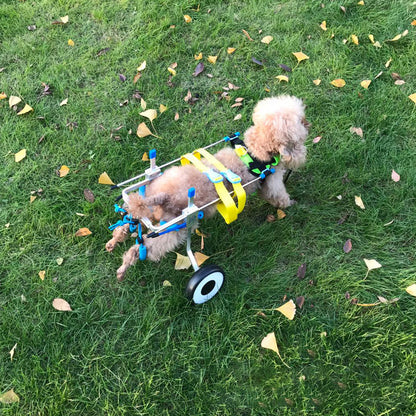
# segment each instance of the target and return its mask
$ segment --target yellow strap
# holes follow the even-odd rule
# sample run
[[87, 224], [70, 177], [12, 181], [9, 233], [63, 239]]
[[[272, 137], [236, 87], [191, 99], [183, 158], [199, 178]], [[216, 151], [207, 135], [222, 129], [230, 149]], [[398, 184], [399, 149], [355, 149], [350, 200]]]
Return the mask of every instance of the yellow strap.
[[[241, 178], [235, 174], [227, 168], [217, 159], [211, 154], [207, 150], [200, 148], [192, 153], [199, 159], [201, 155], [210, 163], [228, 180], [232, 183], [234, 194], [237, 198], [238, 205], [237, 206], [237, 214], [241, 213], [244, 208], [246, 200], [246, 193], [241, 183]], [[229, 176], [232, 175], [232, 177]]]
[[214, 185], [221, 202], [217, 203], [217, 208], [227, 224], [232, 222], [237, 219], [238, 211], [233, 199], [228, 192], [224, 184], [222, 175], [209, 168], [202, 163], [195, 155], [189, 153], [181, 156], [181, 164], [186, 165], [191, 163], [201, 172], [206, 174]]

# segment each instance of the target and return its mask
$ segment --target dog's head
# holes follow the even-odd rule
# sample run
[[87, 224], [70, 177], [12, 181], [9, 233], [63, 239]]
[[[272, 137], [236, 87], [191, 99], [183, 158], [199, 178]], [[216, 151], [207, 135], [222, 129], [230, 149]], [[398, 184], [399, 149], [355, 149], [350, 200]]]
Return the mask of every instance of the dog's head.
[[306, 159], [306, 148], [304, 144], [308, 134], [309, 123], [305, 117], [305, 107], [303, 103], [298, 97], [283, 95], [276, 97], [272, 97], [261, 100], [255, 107], [253, 113], [253, 125], [245, 132], [244, 139], [249, 151], [257, 158], [263, 161], [268, 161], [275, 155], [280, 154], [282, 162], [289, 168], [294, 169], [304, 164]]

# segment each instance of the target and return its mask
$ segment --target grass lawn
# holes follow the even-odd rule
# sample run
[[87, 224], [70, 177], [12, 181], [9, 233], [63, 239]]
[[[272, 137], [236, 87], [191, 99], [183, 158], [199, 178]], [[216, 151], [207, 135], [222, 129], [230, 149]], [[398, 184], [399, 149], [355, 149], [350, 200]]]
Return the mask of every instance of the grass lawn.
[[[415, 102], [408, 98], [416, 92], [415, 59], [416, 3], [403, 0], [282, 0], [179, 1], [112, 0], [0, 0], [0, 92], [8, 96], [0, 101], [0, 415], [190, 415], [245, 416], [254, 415], [416, 415], [416, 299], [404, 290], [416, 282], [415, 244], [416, 234]], [[286, 218], [269, 223], [266, 218], [277, 210], [253, 195], [238, 221], [228, 226], [218, 217], [202, 222], [200, 228], [207, 236], [203, 252], [226, 271], [226, 285], [213, 300], [196, 308], [183, 297], [190, 271], [174, 270], [175, 252], [158, 263], [143, 262], [130, 269], [123, 284], [114, 277], [123, 253], [134, 241], [129, 241], [110, 254], [103, 249], [110, 235], [107, 227], [118, 219], [112, 208], [117, 192], [97, 182], [104, 171], [117, 183], [144, 171], [149, 163], [141, 160], [144, 152], [156, 147], [160, 164], [250, 126], [253, 107], [259, 99], [284, 93], [299, 96], [305, 101], [312, 126], [308, 142], [308, 164], [290, 177], [287, 186], [297, 205], [285, 210]], [[304, 302], [290, 321], [275, 309], [291, 299]], [[264, 336], [274, 332], [281, 356], [260, 346]], [[168, 108], [151, 123], [140, 115], [145, 101], [148, 109]], [[51, 304], [58, 297], [70, 303], [73, 312], [56, 311]], [[156, 136], [138, 137], [135, 130], [144, 121]], [[383, 266], [368, 273], [363, 259], [374, 259]], [[204, 62], [204, 72], [193, 77], [197, 62]], [[81, 228], [88, 228], [93, 234], [81, 237], [74, 235]], [[22, 98], [15, 108], [9, 108], [10, 96]], [[310, 58], [298, 62], [293, 52], [302, 52]], [[26, 156], [17, 163], [14, 155], [26, 148]], [[146, 60], [146, 67], [135, 81], [138, 66]], [[346, 81], [342, 88], [330, 84], [336, 78]], [[70, 168], [66, 177], [58, 174], [63, 164]], [[355, 197], [361, 197], [366, 209], [356, 206]], [[200, 237], [194, 236], [194, 249], [200, 250]], [[17, 114], [28, 103], [34, 111]], [[400, 181], [392, 181], [392, 170], [400, 174]], [[241, 106], [232, 107], [238, 97], [244, 98]], [[277, 75], [288, 75], [289, 81], [278, 81]], [[189, 90], [195, 103], [184, 101]], [[68, 23], [52, 24], [67, 15]], [[352, 251], [342, 249], [349, 238]], [[241, 88], [225, 91], [229, 83]], [[270, 43], [261, 42], [265, 36], [273, 36]], [[95, 198], [83, 196], [88, 188]], [[359, 84], [370, 79], [368, 89]], [[184, 14], [193, 20], [186, 24]]]

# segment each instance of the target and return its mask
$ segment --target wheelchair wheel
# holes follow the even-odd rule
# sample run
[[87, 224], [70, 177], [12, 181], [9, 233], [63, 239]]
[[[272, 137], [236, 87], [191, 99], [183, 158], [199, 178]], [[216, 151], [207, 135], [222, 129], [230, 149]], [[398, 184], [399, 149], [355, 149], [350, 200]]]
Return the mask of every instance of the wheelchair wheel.
[[214, 297], [218, 293], [222, 286], [224, 281], [224, 273], [222, 269], [215, 265], [209, 265], [201, 268], [193, 274], [187, 285], [186, 292], [186, 297], [194, 303], [199, 304], [205, 303]]

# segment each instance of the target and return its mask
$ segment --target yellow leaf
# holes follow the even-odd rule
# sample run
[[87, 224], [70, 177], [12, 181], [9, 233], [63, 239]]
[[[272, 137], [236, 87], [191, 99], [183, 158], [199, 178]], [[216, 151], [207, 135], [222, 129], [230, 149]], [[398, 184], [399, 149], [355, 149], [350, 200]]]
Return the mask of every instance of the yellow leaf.
[[371, 34], [368, 35], [368, 36], [372, 44], [374, 44], [375, 43], [374, 36]]
[[33, 203], [34, 201], [37, 197], [33, 195], [31, 195], [30, 198], [30, 203]]
[[146, 101], [142, 98], [141, 99], [141, 108], [144, 110], [146, 110], [147, 105]]
[[371, 80], [363, 80], [360, 84], [363, 88], [368, 89], [369, 85], [371, 84]]
[[359, 196], [355, 196], [355, 204], [360, 207], [360, 208], [364, 210], [365, 208], [364, 204], [361, 197]]
[[416, 93], [412, 94], [407, 97], [412, 100], [412, 101], [416, 103]]
[[43, 281], [44, 281], [45, 277], [45, 275], [46, 271], [44, 270], [40, 270], [38, 274], [40, 279]]
[[262, 43], [269, 44], [273, 39], [273, 37], [269, 35], [264, 37], [261, 40]]
[[369, 271], [376, 269], [383, 267], [382, 266], [379, 262], [373, 259], [363, 259]]
[[363, 0], [361, 0], [356, 4], [360, 5], [364, 5], [365, 4]]
[[381, 48], [382, 46], [379, 41], [376, 41], [373, 45], [374, 47]]
[[71, 39], [68, 40], [68, 45], [72, 47], [75, 45], [73, 40]]
[[0, 92], [0, 100], [7, 98], [7, 95], [6, 94], [2, 92], [1, 94]]
[[169, 72], [170, 73], [174, 76], [176, 76], [177, 73], [176, 70], [170, 67], [167, 68]]
[[144, 61], [138, 66], [137, 70], [138, 72], [142, 72], [146, 67], [147, 64], [146, 61]]
[[16, 349], [18, 344], [16, 343], [13, 347], [9, 352], [11, 361], [12, 361], [14, 356], [15, 352]]
[[291, 53], [297, 58], [298, 62], [300, 62], [304, 60], [308, 60], [309, 58], [309, 56], [308, 56], [302, 52], [298, 52], [294, 53]]
[[289, 82], [289, 78], [287, 76], [283, 75], [279, 75], [275, 77], [279, 80], [280, 83], [282, 81]]
[[411, 23], [412, 26], [416, 26], [416, 20], [413, 20]]
[[286, 317], [290, 320], [293, 320], [296, 312], [296, 306], [292, 299], [278, 308], [275, 309], [280, 312]]
[[140, 115], [147, 118], [151, 121], [153, 121], [157, 116], [157, 111], [153, 109], [150, 109], [140, 113]]
[[336, 87], [341, 88], [345, 86], [346, 84], [345, 80], [341, 79], [336, 79], [332, 81], [331, 80], [331, 84]]
[[159, 110], [160, 114], [161, 114], [167, 110], [167, 107], [165, 105], [161, 104], [160, 103]]
[[191, 262], [188, 256], [184, 256], [178, 253], [176, 253], [177, 255], [176, 261], [174, 266], [175, 270], [179, 270], [188, 269], [190, 266], [191, 268]]
[[277, 354], [285, 366], [289, 367], [283, 360], [280, 354], [275, 335], [274, 331], [273, 333], [269, 333], [266, 337], [264, 337], [261, 343], [261, 346], [266, 349], [269, 349], [277, 353]]
[[230, 54], [234, 53], [236, 49], [237, 48], [229, 47], [227, 49], [227, 53]]
[[406, 36], [409, 32], [407, 29], [403, 32], [402, 33], [402, 37]]
[[33, 109], [30, 105], [26, 104], [25, 104], [24, 108], [19, 112], [18, 111], [17, 115], [22, 115], [27, 113], [33, 111]]
[[15, 105], [16, 105], [21, 102], [21, 99], [19, 97], [15, 96], [10, 96], [9, 99], [9, 106], [10, 108], [14, 106]]
[[212, 63], [210, 64], [215, 64], [217, 60], [218, 56], [208, 56], [208, 62]]
[[359, 41], [357, 36], [353, 34], [352, 36], [351, 34], [351, 38], [352, 42], [356, 45], [359, 45]]
[[148, 161], [150, 160], [147, 152], [146, 151], [143, 155], [141, 160], [144, 161]]
[[100, 176], [98, 180], [98, 183], [105, 185], [114, 185], [114, 182], [110, 179], [109, 175], [105, 172], [103, 172]]
[[53, 301], [52, 305], [54, 308], [55, 309], [59, 311], [72, 311], [71, 307], [67, 301], [61, 298], [55, 298]]
[[203, 57], [203, 55], [201, 51], [198, 55], [195, 54], [194, 56], [195, 60], [201, 60]]
[[68, 101], [68, 98], [64, 99], [60, 104], [60, 106], [62, 106], [67, 105]]
[[192, 20], [192, 19], [189, 15], [185, 15], [183, 16], [186, 23], [190, 23]]
[[381, 304], [381, 302], [377, 302], [373, 303], [358, 303], [355, 305], [362, 307], [371, 307], [376, 306]]
[[136, 133], [139, 138], [143, 138], [153, 134], [144, 122], [142, 123], [140, 123], [137, 129], [137, 131]]
[[163, 287], [171, 287], [172, 285], [168, 280], [164, 280], [162, 284]]
[[69, 16], [67, 15], [63, 17], [60, 17], [60, 21], [64, 24], [68, 23], [69, 19]]
[[20, 401], [20, 400], [19, 396], [15, 393], [14, 393], [13, 389], [10, 390], [0, 395], [0, 403], [9, 404], [15, 403]]
[[21, 150], [14, 155], [15, 159], [15, 162], [19, 162], [25, 158], [26, 156], [26, 149], [23, 149]]
[[414, 284], [406, 288], [406, 292], [410, 294], [411, 295], [416, 297], [416, 284]]
[[75, 236], [80, 237], [88, 236], [89, 235], [93, 233], [89, 230], [90, 229], [83, 227], [85, 228], [80, 228], [75, 234]]
[[194, 256], [197, 262], [198, 266], [202, 265], [204, 262], [210, 258], [210, 256], [207, 256], [202, 253], [198, 252], [196, 252], [195, 251]]
[[313, 80], [313, 83], [317, 86], [319, 86], [321, 82], [321, 80], [320, 79], [317, 79]]
[[326, 21], [323, 21], [320, 25], [320, 27], [323, 29], [321, 30], [327, 31]]
[[279, 209], [277, 211], [277, 216], [279, 220], [280, 220], [286, 217], [286, 213], [283, 210]]
[[68, 174], [70, 170], [68, 166], [64, 165], [63, 164], [59, 170], [59, 177], [64, 177]]
[[392, 61], [391, 57], [386, 63], [385, 66], [387, 69], [389, 67]]
[[56, 262], [59, 266], [63, 264], [64, 259], [62, 258], [58, 258], [57, 257]]

